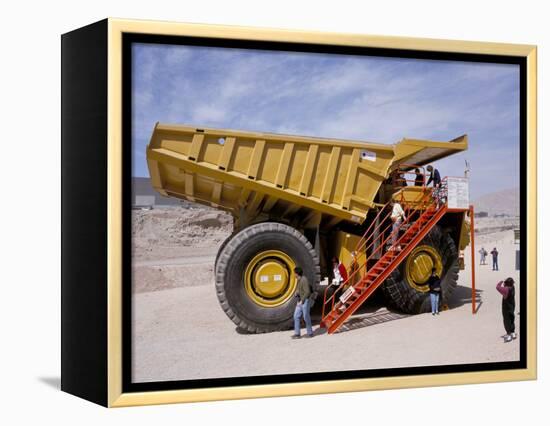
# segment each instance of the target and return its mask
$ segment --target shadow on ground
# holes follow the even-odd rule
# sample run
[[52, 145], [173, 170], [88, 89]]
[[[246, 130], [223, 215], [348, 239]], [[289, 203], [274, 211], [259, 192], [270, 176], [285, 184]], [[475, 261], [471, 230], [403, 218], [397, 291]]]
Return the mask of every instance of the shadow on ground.
[[371, 314], [364, 316], [354, 316], [349, 319], [340, 327], [336, 333], [340, 333], [350, 331], [367, 327], [388, 322], [405, 318], [411, 315], [390, 311], [384, 310], [384, 311]]
[[[339, 329], [337, 333], [345, 332], [400, 319], [410, 317], [411, 315], [387, 308], [381, 293], [377, 292], [358, 309]], [[448, 309], [452, 310], [472, 303], [472, 292], [471, 288], [459, 285], [455, 289], [448, 305]], [[312, 308], [311, 315], [313, 326], [318, 328], [314, 330], [314, 336], [326, 334], [326, 329], [319, 327], [322, 317], [322, 297], [320, 297]], [[476, 314], [483, 304], [481, 297], [483, 290], [476, 289], [475, 293], [476, 307]], [[254, 334], [240, 328], [236, 327], [237, 334]], [[306, 327], [302, 319], [302, 328]], [[293, 328], [289, 326], [289, 331]]]
[[[462, 306], [466, 304], [472, 304], [472, 288], [458, 285], [453, 293], [448, 305], [449, 309], [454, 309]], [[482, 297], [483, 290], [476, 289], [475, 294], [476, 308], [476, 312], [481, 307], [482, 303]]]
[[39, 381], [49, 386], [58, 390], [60, 390], [61, 386], [61, 381], [60, 377], [39, 377], [38, 380]]
[[[380, 293], [377, 292], [356, 311], [355, 316], [359, 315], [375, 313], [376, 312], [385, 306], [384, 300]], [[310, 311], [313, 327], [319, 327], [322, 317], [322, 312], [323, 298], [321, 294]], [[257, 333], [252, 333], [237, 326], [235, 330], [238, 334], [245, 335], [255, 334]], [[314, 332], [314, 336], [325, 334], [327, 330], [318, 328]], [[302, 319], [302, 327], [306, 328], [304, 322]], [[292, 330], [292, 325], [287, 330]]]

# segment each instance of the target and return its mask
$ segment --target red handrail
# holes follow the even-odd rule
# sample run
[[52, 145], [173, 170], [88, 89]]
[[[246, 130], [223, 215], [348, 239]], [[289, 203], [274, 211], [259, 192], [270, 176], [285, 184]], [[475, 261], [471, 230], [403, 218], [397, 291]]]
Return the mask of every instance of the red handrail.
[[[382, 237], [392, 225], [391, 221], [380, 233], [380, 230], [391, 214], [391, 211], [384, 216], [379, 226], [374, 228], [372, 233], [371, 230], [391, 201], [383, 206], [378, 213], [373, 221], [356, 246], [355, 257], [350, 266], [358, 266], [336, 289], [327, 301], [327, 293], [331, 285], [327, 286], [324, 292], [324, 299], [322, 313], [322, 318], [325, 319], [325, 309], [328, 303], [331, 302], [331, 312], [334, 308], [336, 300], [335, 296], [346, 286], [353, 286], [358, 288], [362, 288], [366, 278], [371, 270], [377, 267], [379, 262], [376, 262], [370, 270], [368, 268], [368, 251], [375, 243], [374, 235], [378, 235], [374, 231], [378, 231]], [[446, 176], [438, 187], [434, 187], [431, 191], [423, 193], [419, 200], [415, 200], [415, 208], [405, 204], [406, 217], [396, 230], [392, 231], [389, 236], [385, 238], [373, 252], [370, 257], [382, 251], [389, 240], [393, 238], [396, 233], [398, 235], [403, 226], [410, 223], [412, 217], [422, 210], [426, 211], [430, 209], [435, 205], [439, 206], [442, 198], [446, 197], [445, 192], [447, 188], [447, 178]], [[364, 248], [365, 254], [365, 262], [360, 266], [357, 261], [357, 253]], [[365, 273], [362, 278], [357, 284], [350, 284], [356, 281], [352, 279], [365, 267]], [[399, 247], [405, 234], [396, 239], [394, 243], [390, 246], [389, 250]], [[372, 239], [371, 243], [367, 245], [369, 239]], [[431, 203], [427, 204], [430, 199]]]

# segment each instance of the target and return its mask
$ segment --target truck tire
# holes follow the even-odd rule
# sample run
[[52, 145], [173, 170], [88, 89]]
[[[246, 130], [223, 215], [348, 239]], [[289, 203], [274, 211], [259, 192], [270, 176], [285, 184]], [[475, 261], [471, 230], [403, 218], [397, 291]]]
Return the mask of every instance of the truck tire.
[[[431, 311], [430, 300], [427, 284], [423, 285], [415, 284], [406, 270], [409, 258], [413, 255], [414, 250], [389, 277], [381, 287], [386, 300], [387, 305], [404, 313], [413, 314], [419, 314]], [[442, 292], [439, 305], [447, 304], [457, 284], [459, 270], [458, 253], [455, 243], [451, 236], [436, 225], [417, 247], [421, 250], [423, 246], [428, 251], [435, 251], [440, 255], [441, 283]]]
[[[260, 333], [290, 329], [293, 325], [293, 315], [296, 304], [295, 292], [296, 284], [292, 270], [294, 265], [302, 267], [304, 274], [314, 289], [318, 287], [320, 280], [320, 271], [319, 260], [314, 249], [308, 240], [299, 231], [285, 224], [270, 222], [265, 222], [249, 226], [236, 233], [223, 247], [219, 253], [215, 270], [216, 293], [223, 310], [232, 321], [242, 330], [253, 333]], [[271, 277], [274, 290], [271, 294], [271, 288], [261, 282]]]
[[220, 255], [225, 247], [229, 242], [238, 232], [237, 230], [237, 232], [233, 232], [223, 241], [218, 250], [215, 260], [214, 271], [216, 271], [217, 267], [218, 260], [220, 256]]

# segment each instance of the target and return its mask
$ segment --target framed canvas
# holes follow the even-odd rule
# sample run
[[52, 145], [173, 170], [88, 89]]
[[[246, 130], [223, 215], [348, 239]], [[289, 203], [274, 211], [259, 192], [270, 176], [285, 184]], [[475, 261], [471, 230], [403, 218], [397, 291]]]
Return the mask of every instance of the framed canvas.
[[62, 35], [62, 390], [109, 407], [151, 404], [536, 379], [536, 47], [524, 45], [293, 31], [145, 21], [107, 19]]

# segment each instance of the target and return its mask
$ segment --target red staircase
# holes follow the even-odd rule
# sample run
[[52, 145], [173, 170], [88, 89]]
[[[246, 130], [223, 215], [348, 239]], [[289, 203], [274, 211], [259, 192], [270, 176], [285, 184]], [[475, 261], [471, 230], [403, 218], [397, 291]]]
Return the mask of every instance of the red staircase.
[[[325, 291], [321, 326], [326, 327], [329, 334], [334, 333], [374, 292], [389, 276], [439, 221], [448, 209], [446, 203], [438, 203], [434, 198], [432, 193], [428, 193], [427, 197], [413, 207], [405, 206], [405, 214], [406, 218], [400, 225], [397, 236], [400, 230], [404, 232], [400, 238], [396, 238], [395, 244], [391, 244], [392, 239], [391, 206], [389, 202], [380, 211], [363, 236], [356, 249], [357, 254], [364, 251], [367, 255], [367, 260], [359, 267], [355, 266], [347, 281], [341, 284], [327, 300], [328, 287]], [[369, 257], [371, 261], [372, 267], [368, 268]], [[442, 188], [437, 195], [441, 199]], [[383, 237], [389, 233], [388, 238]], [[337, 301], [335, 295], [339, 296]]]

